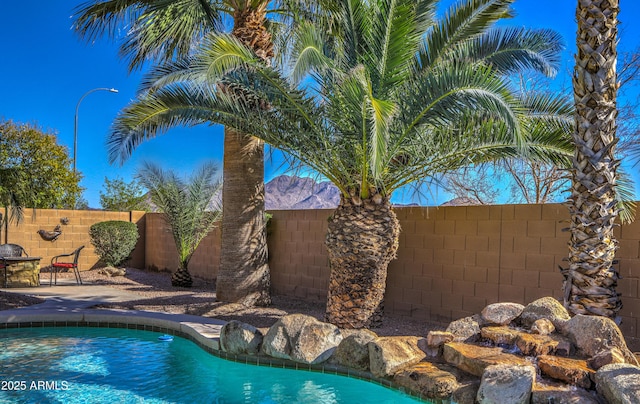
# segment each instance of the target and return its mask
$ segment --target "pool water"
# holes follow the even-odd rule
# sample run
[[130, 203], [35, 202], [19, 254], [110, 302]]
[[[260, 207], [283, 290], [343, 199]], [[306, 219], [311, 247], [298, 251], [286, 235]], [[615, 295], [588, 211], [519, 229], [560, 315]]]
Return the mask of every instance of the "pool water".
[[221, 359], [209, 354], [190, 341], [176, 336], [171, 342], [157, 340], [161, 333], [122, 329], [94, 328], [35, 328], [15, 330], [0, 330], [0, 403], [265, 403], [414, 403], [418, 401], [405, 394], [372, 383], [340, 376], [304, 371], [247, 365]]

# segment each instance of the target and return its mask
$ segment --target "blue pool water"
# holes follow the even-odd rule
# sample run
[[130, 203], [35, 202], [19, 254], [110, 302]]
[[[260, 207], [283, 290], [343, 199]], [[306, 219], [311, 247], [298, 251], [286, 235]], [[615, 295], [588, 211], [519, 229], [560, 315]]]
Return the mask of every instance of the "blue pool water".
[[209, 354], [190, 341], [176, 336], [172, 342], [158, 341], [159, 333], [121, 329], [93, 328], [35, 328], [15, 330], [0, 330], [0, 403], [256, 403], [414, 403], [418, 401], [406, 395], [371, 383], [345, 377], [312, 372], [247, 365], [221, 359]]

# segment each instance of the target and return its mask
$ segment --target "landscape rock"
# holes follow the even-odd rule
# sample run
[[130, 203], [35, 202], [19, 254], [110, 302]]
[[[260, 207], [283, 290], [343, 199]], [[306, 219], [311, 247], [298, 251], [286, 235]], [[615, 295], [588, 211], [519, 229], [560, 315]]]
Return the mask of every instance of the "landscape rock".
[[503, 349], [497, 348], [484, 347], [456, 342], [452, 342], [444, 345], [443, 354], [445, 360], [450, 364], [466, 372], [476, 376], [481, 377], [488, 366], [501, 364], [502, 365], [528, 365], [529, 363], [524, 358], [511, 354], [503, 352]]
[[525, 306], [517, 303], [495, 303], [487, 306], [482, 310], [481, 315], [484, 320], [489, 323], [499, 325], [507, 325], [520, 316]]
[[263, 339], [262, 352], [273, 357], [292, 360], [299, 363], [316, 364], [324, 362], [331, 356], [342, 339], [342, 335], [337, 327], [331, 324], [321, 322], [311, 316], [300, 314], [291, 314], [281, 318], [271, 327]]
[[458, 404], [475, 404], [478, 390], [479, 390], [480, 382], [479, 380], [475, 380], [471, 381], [468, 381], [464, 383], [460, 383], [458, 388], [454, 392], [451, 397], [451, 402]]
[[481, 330], [481, 335], [483, 339], [492, 341], [496, 345], [515, 345], [518, 338], [523, 332], [509, 327], [503, 326], [498, 327], [496, 326], [491, 326], [487, 327], [483, 327]]
[[421, 362], [416, 365], [401, 370], [395, 374], [394, 381], [399, 385], [419, 393], [424, 397], [432, 399], [445, 399], [451, 396], [458, 388], [458, 384], [457, 377], [452, 373], [436, 365], [429, 362]]
[[454, 334], [454, 342], [476, 342], [480, 336], [480, 328], [481, 320], [480, 316], [471, 316], [451, 322], [445, 331]]
[[624, 337], [618, 326], [611, 319], [600, 316], [575, 315], [571, 320], [567, 322], [564, 332], [575, 344], [579, 354], [582, 354], [588, 357], [592, 357], [603, 351], [613, 348], [618, 348], [623, 355], [627, 363], [637, 366], [639, 365], [637, 360], [633, 354], [627, 347]]
[[536, 382], [534, 385], [531, 398], [531, 404], [548, 404], [552, 403], [557, 404], [602, 404], [595, 393], [581, 388], [565, 384], [557, 383], [548, 383], [543, 384]]
[[589, 368], [586, 361], [577, 359], [563, 358], [548, 355], [538, 356], [538, 367], [542, 373], [550, 377], [582, 388], [589, 389], [592, 384], [591, 377], [595, 372]]
[[111, 266], [107, 266], [97, 271], [99, 274], [111, 277], [121, 276], [125, 276], [126, 274], [126, 268], [116, 268]]
[[427, 336], [427, 344], [429, 348], [437, 348], [441, 347], [445, 343], [453, 341], [455, 337], [453, 333], [440, 331], [430, 331]]
[[516, 345], [522, 353], [523, 355], [530, 356], [537, 356], [551, 354], [555, 354], [559, 346], [562, 354], [568, 354], [571, 352], [564, 352], [568, 347], [569, 351], [571, 350], [571, 346], [570, 342], [559, 336], [559, 337], [535, 334], [521, 333], [516, 340]]
[[493, 365], [487, 367], [483, 373], [479, 389], [477, 395], [477, 401], [481, 404], [528, 404], [530, 401], [532, 390], [536, 375], [536, 370], [534, 366], [530, 365]]
[[596, 389], [609, 403], [632, 404], [640, 403], [640, 368], [627, 364], [611, 364], [604, 366], [597, 371], [595, 375]]
[[260, 352], [260, 348], [263, 340], [263, 334], [254, 326], [235, 320], [231, 320], [222, 327], [220, 334], [220, 346], [223, 351], [233, 354], [243, 354], [256, 355]]
[[425, 354], [418, 346], [419, 337], [379, 337], [368, 343], [370, 363], [370, 371], [374, 376], [379, 377], [393, 376], [397, 372], [402, 369], [416, 364], [423, 360], [426, 356]]
[[537, 320], [532, 324], [531, 328], [531, 332], [536, 334], [543, 335], [549, 335], [555, 331], [555, 327], [549, 319], [543, 318]]
[[423, 349], [427, 354], [428, 356], [433, 358], [438, 357], [442, 355], [442, 348], [445, 343], [454, 341], [455, 335], [449, 332], [437, 331], [430, 331], [427, 336], [426, 342], [427, 346]]
[[331, 358], [331, 362], [344, 366], [359, 370], [368, 370], [370, 361], [368, 343], [379, 337], [373, 332], [365, 329], [361, 329], [346, 337], [339, 343]]
[[621, 351], [617, 348], [613, 348], [601, 352], [595, 355], [595, 356], [588, 360], [588, 365], [593, 369], [597, 370], [606, 365], [616, 363], [625, 363], [625, 358]]
[[556, 329], [562, 329], [564, 323], [571, 318], [567, 311], [558, 300], [552, 297], [543, 297], [528, 304], [523, 310], [519, 318], [520, 323], [529, 329], [536, 322], [534, 321], [545, 318], [551, 321]]

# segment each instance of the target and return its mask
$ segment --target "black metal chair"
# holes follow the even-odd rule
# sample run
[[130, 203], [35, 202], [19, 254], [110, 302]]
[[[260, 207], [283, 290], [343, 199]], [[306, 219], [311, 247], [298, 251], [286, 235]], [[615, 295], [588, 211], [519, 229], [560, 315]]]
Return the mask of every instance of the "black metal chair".
[[15, 244], [0, 244], [0, 269], [4, 269], [4, 285], [5, 289], [8, 285], [7, 272], [7, 264], [5, 258], [12, 257], [20, 257], [24, 255], [28, 257], [28, 255], [22, 246]]
[[[51, 261], [51, 265], [50, 286], [52, 285], [52, 282], [57, 285], [57, 274], [59, 270], [66, 269], [72, 269], [76, 278], [77, 284], [82, 285], [82, 281], [80, 275], [78, 267], [78, 259], [81, 251], [84, 247], [84, 245], [77, 248], [74, 252], [67, 254], [63, 254], [53, 257]], [[61, 261], [59, 259], [65, 257], [72, 257], [74, 258]]]

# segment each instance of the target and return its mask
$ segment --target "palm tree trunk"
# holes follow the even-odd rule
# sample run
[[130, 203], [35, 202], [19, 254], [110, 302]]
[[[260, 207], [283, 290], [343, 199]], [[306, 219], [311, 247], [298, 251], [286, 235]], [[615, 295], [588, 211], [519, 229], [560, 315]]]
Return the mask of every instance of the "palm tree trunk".
[[616, 56], [618, 0], [580, 0], [577, 7], [578, 34], [577, 39], [578, 51], [573, 81], [576, 110], [576, 129], [573, 136], [576, 148], [573, 166], [573, 183], [568, 207], [571, 215], [569, 254], [569, 268], [563, 272], [565, 277], [564, 289], [565, 305], [571, 313], [602, 315], [614, 319], [622, 306], [620, 295], [615, 289], [619, 276], [613, 265], [618, 244], [613, 233], [614, 223], [617, 213], [615, 191], [617, 161], [614, 156], [614, 147], [616, 143], [616, 95], [617, 91], [616, 74]]
[[225, 127], [224, 144], [224, 158], [222, 232], [220, 268], [217, 279], [216, 296], [218, 301], [239, 302], [248, 306], [270, 304], [270, 281], [264, 212], [264, 145], [258, 139]]
[[[270, 278], [264, 212], [264, 143], [256, 138], [225, 127], [224, 141], [222, 231], [221, 257], [216, 289], [216, 296], [218, 301], [239, 302], [248, 306], [265, 306], [271, 304], [270, 291]], [[234, 12], [234, 27], [231, 33], [268, 63], [273, 54], [273, 43], [265, 25], [267, 3], [255, 8], [239, 9]]]
[[187, 268], [179, 267], [177, 271], [172, 274], [171, 282], [172, 286], [179, 287], [184, 287], [189, 288], [192, 286], [193, 282], [192, 278]]
[[382, 321], [383, 298], [386, 286], [387, 268], [390, 261], [396, 257], [400, 228], [399, 223], [388, 199], [382, 198], [376, 197], [355, 203], [350, 199], [342, 197], [340, 204], [329, 221], [326, 243], [328, 249], [331, 271], [326, 312], [327, 320], [341, 328], [372, 328], [380, 325]]

